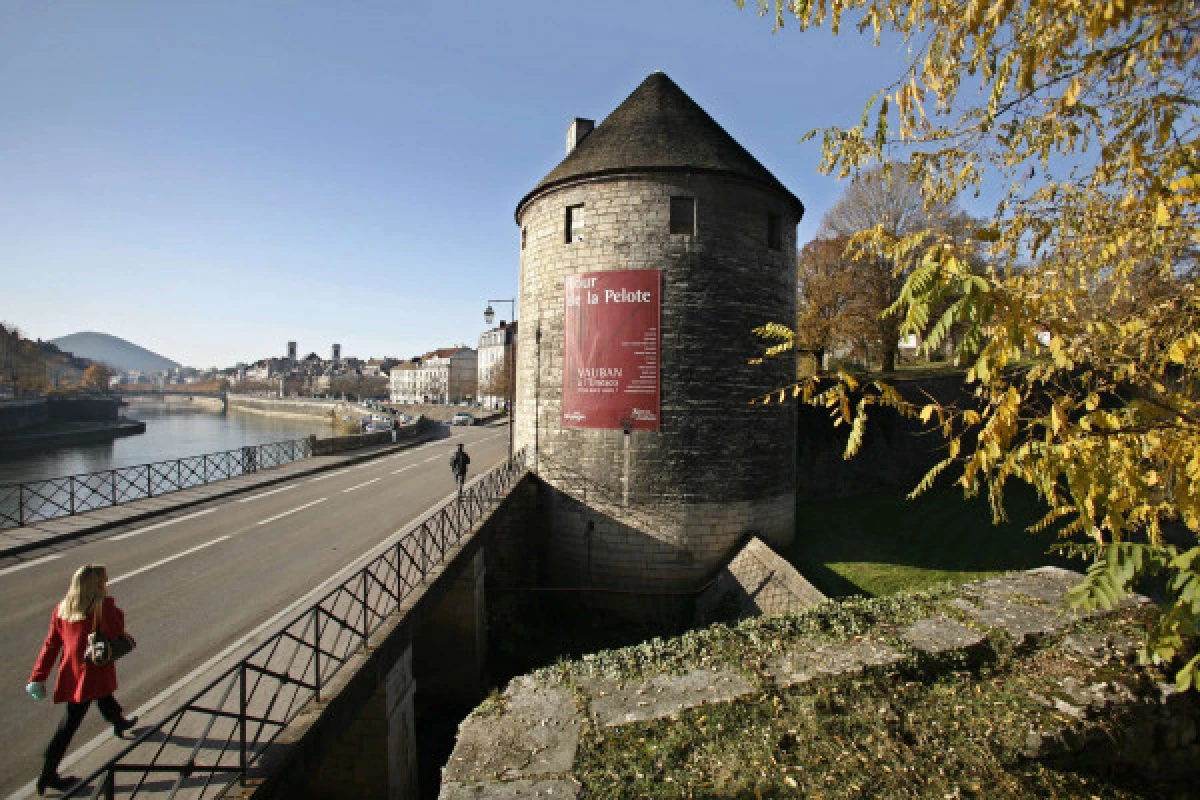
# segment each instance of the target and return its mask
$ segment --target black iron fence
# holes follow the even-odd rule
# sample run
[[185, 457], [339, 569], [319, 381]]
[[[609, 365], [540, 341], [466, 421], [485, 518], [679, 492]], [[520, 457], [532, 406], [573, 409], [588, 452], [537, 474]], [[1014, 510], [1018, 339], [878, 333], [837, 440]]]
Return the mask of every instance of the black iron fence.
[[322, 690], [421, 581], [525, 473], [524, 450], [490, 471], [372, 559], [312, 606], [298, 613], [285, 626], [197, 692], [190, 700], [148, 729], [64, 797], [133, 798], [154, 795], [193, 798], [217, 797], [236, 781], [240, 781], [281, 730], [312, 700], [320, 700]]
[[236, 449], [165, 461], [24, 483], [0, 483], [0, 529], [23, 526], [38, 522], [81, 513], [227, 479], [292, 462], [313, 455], [314, 437], [247, 446]]

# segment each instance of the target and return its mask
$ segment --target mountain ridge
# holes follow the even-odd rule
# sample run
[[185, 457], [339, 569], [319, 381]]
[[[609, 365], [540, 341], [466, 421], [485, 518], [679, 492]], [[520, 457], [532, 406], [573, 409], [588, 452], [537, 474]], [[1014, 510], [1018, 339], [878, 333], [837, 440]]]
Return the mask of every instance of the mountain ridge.
[[179, 367], [179, 363], [122, 338], [106, 333], [86, 331], [75, 333], [49, 340], [60, 349], [81, 357], [105, 364], [119, 371], [133, 371], [154, 372]]

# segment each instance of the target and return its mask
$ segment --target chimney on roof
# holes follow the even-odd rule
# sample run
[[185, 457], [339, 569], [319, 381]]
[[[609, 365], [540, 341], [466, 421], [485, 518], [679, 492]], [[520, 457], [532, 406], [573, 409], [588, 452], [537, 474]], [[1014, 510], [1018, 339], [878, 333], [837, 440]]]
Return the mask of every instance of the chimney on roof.
[[566, 140], [566, 152], [568, 156], [587, 135], [591, 133], [595, 126], [594, 120], [583, 118], [574, 118], [568, 126]]

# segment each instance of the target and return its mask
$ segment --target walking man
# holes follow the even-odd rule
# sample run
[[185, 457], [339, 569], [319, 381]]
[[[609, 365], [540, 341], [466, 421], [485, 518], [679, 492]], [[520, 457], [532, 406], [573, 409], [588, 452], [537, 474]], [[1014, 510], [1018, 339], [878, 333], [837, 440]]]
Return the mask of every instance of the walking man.
[[470, 459], [469, 455], [465, 452], [463, 444], [459, 443], [456, 450], [452, 456], [450, 461], [450, 465], [455, 478], [459, 495], [461, 496], [465, 480]]

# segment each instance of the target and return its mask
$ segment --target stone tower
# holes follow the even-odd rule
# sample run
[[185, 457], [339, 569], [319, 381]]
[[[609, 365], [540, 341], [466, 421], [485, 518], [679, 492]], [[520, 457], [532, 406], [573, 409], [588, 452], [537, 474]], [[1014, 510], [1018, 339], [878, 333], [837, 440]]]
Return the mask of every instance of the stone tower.
[[515, 441], [543, 483], [548, 575], [555, 584], [609, 590], [635, 608], [650, 595], [693, 590], [710, 577], [748, 533], [758, 535], [777, 547], [791, 542], [794, 527], [795, 411], [789, 405], [749, 405], [749, 400], [794, 380], [795, 359], [786, 358], [756, 367], [746, 362], [761, 351], [751, 329], [771, 321], [792, 324], [796, 315], [795, 230], [803, 204], [667, 76], [656, 71], [598, 126], [582, 118], [570, 123], [566, 158], [518, 203], [515, 214], [520, 230], [520, 311]]

